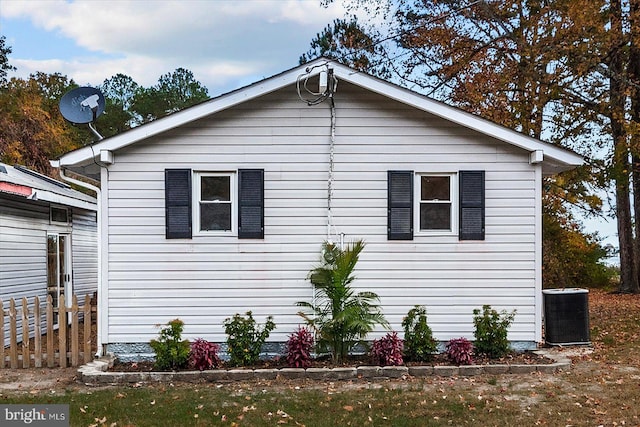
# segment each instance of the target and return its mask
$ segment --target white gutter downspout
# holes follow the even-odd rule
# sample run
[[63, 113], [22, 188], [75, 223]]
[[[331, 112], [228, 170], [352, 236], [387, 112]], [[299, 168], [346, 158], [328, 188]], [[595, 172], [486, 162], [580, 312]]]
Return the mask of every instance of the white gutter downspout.
[[[65, 181], [90, 190], [96, 193], [97, 207], [97, 265], [97, 276], [98, 286], [97, 311], [96, 320], [99, 324], [100, 314], [103, 309], [102, 297], [101, 296], [103, 291], [102, 282], [102, 232], [101, 228], [102, 222], [101, 199], [101, 191], [99, 187], [90, 184], [70, 177], [65, 175], [65, 169], [60, 166], [60, 162], [56, 160], [50, 161], [52, 167], [60, 169], [59, 170], [60, 177]], [[101, 357], [103, 352], [103, 346], [101, 329], [100, 325], [97, 325], [97, 350], [96, 357]]]

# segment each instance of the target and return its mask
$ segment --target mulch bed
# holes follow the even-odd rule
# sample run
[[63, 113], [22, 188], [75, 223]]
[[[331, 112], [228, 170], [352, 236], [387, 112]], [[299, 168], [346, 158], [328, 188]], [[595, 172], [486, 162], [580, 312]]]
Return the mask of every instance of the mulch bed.
[[[500, 365], [509, 364], [513, 365], [552, 364], [554, 360], [532, 352], [513, 352], [502, 358], [497, 359], [493, 359], [485, 357], [474, 357], [474, 365]], [[333, 363], [329, 357], [322, 357], [313, 360], [311, 367], [316, 368], [353, 367], [368, 365], [376, 366], [372, 362], [370, 356], [353, 356], [340, 365]], [[152, 372], [156, 371], [153, 362], [123, 362], [116, 360], [113, 366], [109, 371], [116, 372]], [[285, 357], [261, 361], [254, 366], [236, 367], [224, 363], [217, 369], [277, 369], [290, 367], [287, 363]], [[434, 356], [430, 362], [405, 362], [405, 366], [445, 366], [452, 365], [445, 354], [439, 354]], [[192, 370], [190, 367], [183, 370]]]

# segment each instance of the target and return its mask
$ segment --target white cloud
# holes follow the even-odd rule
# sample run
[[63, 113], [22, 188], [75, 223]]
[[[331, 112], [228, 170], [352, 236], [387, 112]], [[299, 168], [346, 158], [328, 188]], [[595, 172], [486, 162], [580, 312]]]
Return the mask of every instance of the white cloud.
[[181, 67], [190, 69], [198, 79], [209, 88], [212, 95], [235, 87], [227, 87], [235, 82], [247, 82], [248, 77], [255, 76], [254, 81], [296, 65], [299, 55], [307, 50], [312, 37], [335, 18], [343, 15], [344, 10], [338, 1], [327, 8], [320, 6], [320, 0], [257, 0], [125, 1], [24, 1], [2, 0], [2, 19], [29, 19], [34, 26], [67, 38], [86, 50], [82, 57], [70, 53], [68, 58], [48, 58], [42, 62], [11, 56], [12, 64], [18, 67], [22, 75], [35, 71], [60, 72], [71, 77], [79, 83], [97, 84], [117, 73], [128, 74], [145, 87], [155, 83], [160, 75]]

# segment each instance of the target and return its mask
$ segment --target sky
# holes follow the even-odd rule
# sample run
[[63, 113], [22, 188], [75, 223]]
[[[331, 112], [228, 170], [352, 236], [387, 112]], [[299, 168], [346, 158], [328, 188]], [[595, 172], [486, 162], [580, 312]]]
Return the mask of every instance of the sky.
[[9, 75], [24, 78], [37, 71], [48, 73], [58, 72], [71, 78], [78, 84], [96, 86], [118, 73], [130, 76], [139, 84], [146, 87], [156, 84], [160, 76], [181, 67], [193, 72], [195, 78], [208, 88], [210, 96], [216, 96], [297, 66], [300, 55], [308, 50], [313, 37], [336, 18], [345, 16], [342, 2], [336, 1], [327, 7], [321, 6], [321, 0], [113, 0], [109, 1], [87, 0], [69, 2], [62, 0], [0, 0], [0, 35], [6, 36], [6, 45], [13, 49], [8, 61], [18, 69]]
[[[25, 78], [37, 71], [67, 75], [80, 85], [99, 86], [104, 80], [121, 73], [129, 76], [140, 85], [148, 87], [156, 84], [160, 76], [181, 67], [193, 71], [195, 79], [208, 88], [211, 98], [297, 66], [300, 55], [308, 51], [312, 38], [336, 18], [346, 16], [343, 2], [337, 0], [324, 8], [319, 0], [81, 0], [72, 2], [61, 0], [0, 0], [0, 36], [6, 36], [6, 46], [12, 47], [9, 63], [18, 69], [8, 76]], [[599, 231], [605, 242], [617, 246], [615, 220], [589, 219], [584, 222], [587, 232]]]

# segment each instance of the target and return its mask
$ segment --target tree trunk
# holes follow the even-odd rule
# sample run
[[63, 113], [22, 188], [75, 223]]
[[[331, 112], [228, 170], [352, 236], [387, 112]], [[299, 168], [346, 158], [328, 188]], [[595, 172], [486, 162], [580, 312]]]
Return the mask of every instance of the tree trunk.
[[631, 119], [635, 126], [632, 128], [631, 145], [633, 201], [635, 225], [635, 243], [634, 247], [635, 255], [635, 270], [637, 277], [636, 279], [640, 285], [640, 0], [631, 0], [629, 4], [630, 10], [630, 29], [629, 72], [629, 80], [631, 84]]
[[640, 293], [640, 288], [636, 271], [635, 252], [632, 222], [630, 192], [630, 181], [631, 171], [629, 147], [627, 135], [625, 128], [625, 105], [626, 101], [625, 90], [627, 85], [625, 81], [625, 65], [628, 65], [628, 58], [624, 58], [624, 38], [621, 0], [613, 0], [611, 4], [611, 46], [609, 66], [610, 70], [610, 116], [612, 135], [614, 147], [613, 160], [613, 171], [615, 186], [617, 226], [619, 242], [620, 266], [620, 280], [619, 291], [627, 293]]

